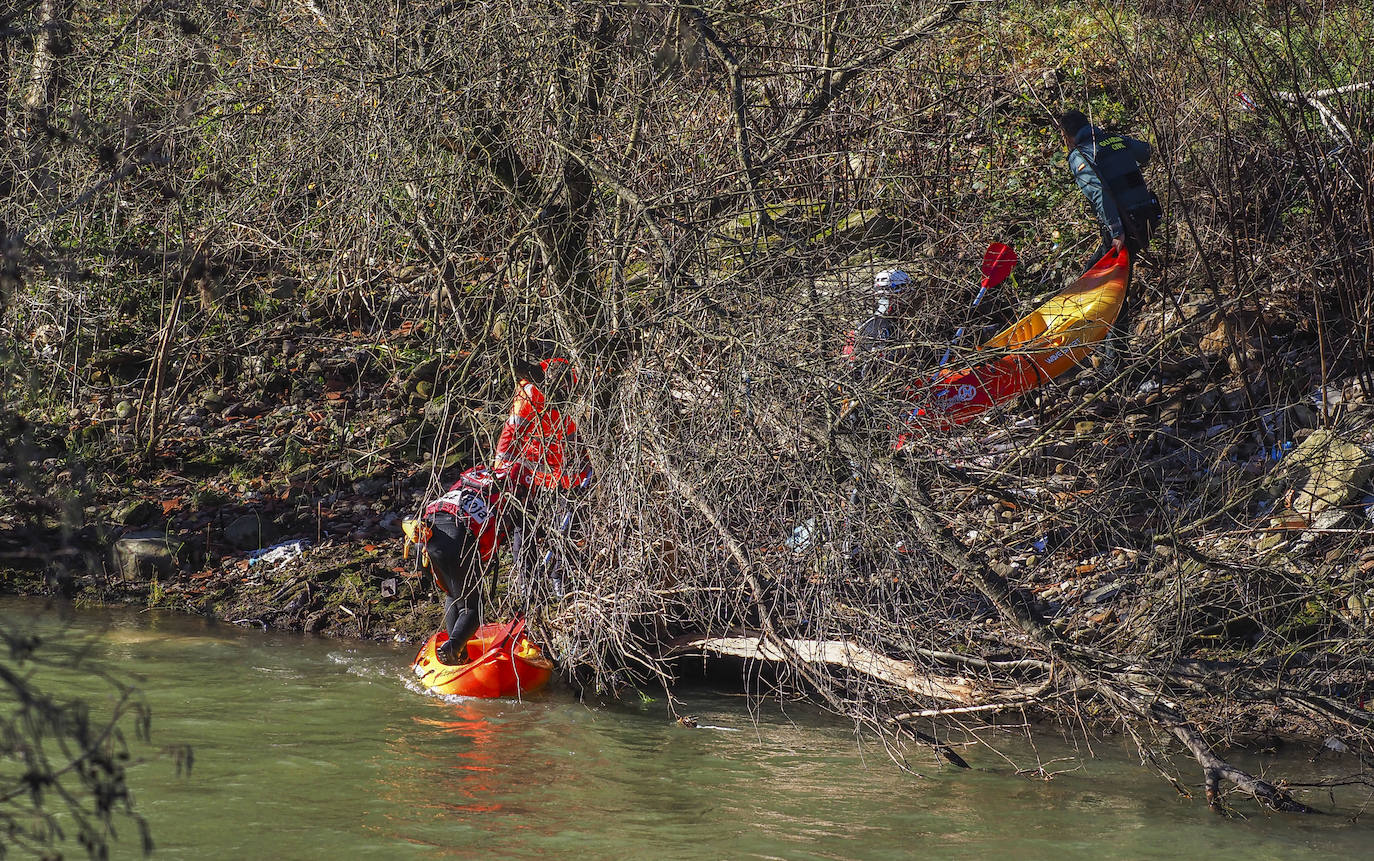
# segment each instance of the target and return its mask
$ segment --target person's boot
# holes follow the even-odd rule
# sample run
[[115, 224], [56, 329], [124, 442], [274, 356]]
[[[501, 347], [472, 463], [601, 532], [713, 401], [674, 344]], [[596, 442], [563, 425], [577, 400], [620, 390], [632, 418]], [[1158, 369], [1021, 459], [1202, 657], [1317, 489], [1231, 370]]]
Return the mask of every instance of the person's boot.
[[438, 661], [447, 666], [456, 666], [467, 663], [466, 644], [456, 644], [454, 640], [450, 639], [436, 647], [435, 651]]

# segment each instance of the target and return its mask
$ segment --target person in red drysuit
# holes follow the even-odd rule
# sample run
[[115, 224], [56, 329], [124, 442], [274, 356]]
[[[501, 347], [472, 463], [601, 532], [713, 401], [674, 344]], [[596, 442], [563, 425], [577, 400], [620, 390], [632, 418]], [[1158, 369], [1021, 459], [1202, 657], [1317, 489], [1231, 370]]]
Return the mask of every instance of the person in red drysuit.
[[520, 379], [508, 418], [499, 437], [493, 463], [493, 472], [517, 492], [556, 488], [569, 489], [583, 487], [590, 481], [591, 471], [575, 440], [576, 422], [557, 409], [555, 396], [577, 381], [567, 359], [554, 358], [541, 361], [542, 379], [539, 384], [524, 378]]

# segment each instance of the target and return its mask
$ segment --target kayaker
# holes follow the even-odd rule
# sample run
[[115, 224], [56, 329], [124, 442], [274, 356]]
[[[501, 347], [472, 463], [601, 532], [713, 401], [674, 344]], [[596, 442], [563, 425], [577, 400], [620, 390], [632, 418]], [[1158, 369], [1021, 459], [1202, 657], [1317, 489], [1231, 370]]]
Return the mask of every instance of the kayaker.
[[421, 522], [407, 521], [407, 539], [419, 544], [422, 564], [427, 564], [437, 585], [446, 594], [444, 626], [449, 638], [435, 651], [441, 663], [455, 665], [465, 662], [467, 642], [480, 625], [484, 580], [499, 550], [510, 534], [502, 520], [503, 501], [499, 481], [484, 465], [466, 470], [449, 491], [426, 507]]
[[850, 333], [843, 355], [853, 364], [853, 375], [855, 380], [862, 380], [867, 374], [872, 359], [889, 358], [884, 351], [896, 340], [896, 317], [900, 300], [910, 284], [910, 277], [901, 269], [892, 269], [878, 272], [874, 277], [873, 288], [875, 304], [871, 316]]
[[1092, 125], [1081, 111], [1069, 110], [1058, 119], [1070, 167], [1080, 189], [1092, 205], [1100, 226], [1101, 244], [1084, 271], [1091, 269], [1108, 251], [1125, 249], [1133, 255], [1146, 247], [1159, 224], [1162, 213], [1158, 200], [1146, 185], [1141, 169], [1150, 161], [1152, 150], [1149, 144], [1128, 136], [1112, 133]]
[[453, 665], [465, 662], [465, 645], [480, 625], [484, 581], [500, 549], [507, 543], [519, 549], [522, 517], [507, 515], [504, 504], [508, 493], [524, 500], [540, 489], [584, 487], [590, 481], [591, 469], [574, 439], [577, 424], [557, 409], [559, 396], [574, 379], [566, 359], [557, 358], [541, 361], [537, 383], [525, 377], [520, 378], [510, 412], [499, 439], [492, 469], [480, 465], [467, 470], [442, 497], [428, 504], [421, 519], [403, 524], [408, 541], [420, 545], [421, 562], [429, 567], [438, 587], [446, 594], [444, 628], [450, 638], [435, 651], [441, 663]]
[[522, 492], [559, 487], [566, 489], [582, 487], [590, 482], [591, 471], [575, 441], [577, 424], [557, 407], [577, 379], [567, 358], [551, 358], [540, 362], [537, 382], [525, 377], [520, 378], [510, 411], [499, 438], [493, 462], [493, 472], [514, 490]]

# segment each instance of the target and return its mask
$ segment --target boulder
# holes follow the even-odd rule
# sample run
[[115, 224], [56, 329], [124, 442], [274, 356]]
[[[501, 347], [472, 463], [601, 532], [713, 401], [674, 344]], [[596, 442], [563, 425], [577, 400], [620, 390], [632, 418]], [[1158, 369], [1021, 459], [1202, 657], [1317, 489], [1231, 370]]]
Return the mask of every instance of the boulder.
[[150, 522], [157, 513], [158, 506], [146, 498], [127, 502], [115, 509], [111, 516], [115, 523], [126, 526], [141, 526]]
[[1374, 459], [1361, 447], [1328, 430], [1316, 430], [1284, 459], [1265, 481], [1263, 490], [1273, 498], [1292, 490], [1291, 508], [1300, 516], [1312, 523], [1322, 511], [1348, 504], [1357, 498], [1374, 470]]
[[274, 523], [257, 512], [251, 512], [235, 519], [226, 526], [224, 532], [225, 540], [231, 545], [242, 550], [255, 550], [275, 543], [279, 537], [279, 533]]
[[180, 540], [170, 537], [162, 530], [147, 530], [126, 534], [114, 541], [111, 546], [110, 557], [112, 563], [124, 579], [143, 580], [156, 575], [167, 576], [179, 569], [186, 554], [186, 545]]

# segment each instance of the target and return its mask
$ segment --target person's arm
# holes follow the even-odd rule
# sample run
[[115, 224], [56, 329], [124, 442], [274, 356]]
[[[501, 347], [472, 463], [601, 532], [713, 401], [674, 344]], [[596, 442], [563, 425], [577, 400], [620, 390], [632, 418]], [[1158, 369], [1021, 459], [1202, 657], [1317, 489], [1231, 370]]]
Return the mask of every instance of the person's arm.
[[1124, 233], [1118, 210], [1110, 194], [1106, 192], [1100, 179], [1092, 166], [1081, 152], [1075, 150], [1070, 152], [1068, 160], [1079, 188], [1092, 205], [1101, 223], [1105, 225], [1114, 239], [1122, 237]]
[[1137, 163], [1142, 168], [1148, 165], [1153, 153], [1151, 145], [1146, 142], [1127, 136], [1121, 136], [1127, 145], [1129, 153]]

